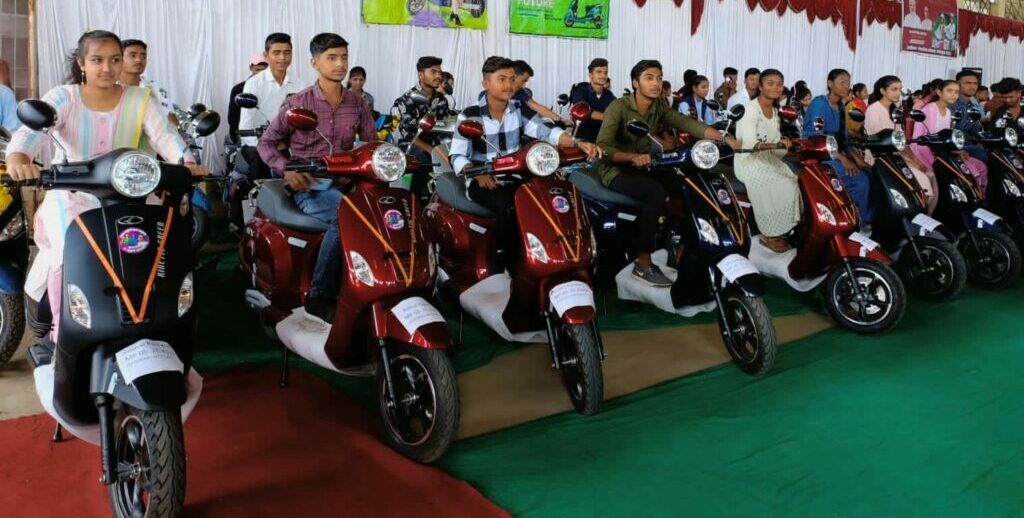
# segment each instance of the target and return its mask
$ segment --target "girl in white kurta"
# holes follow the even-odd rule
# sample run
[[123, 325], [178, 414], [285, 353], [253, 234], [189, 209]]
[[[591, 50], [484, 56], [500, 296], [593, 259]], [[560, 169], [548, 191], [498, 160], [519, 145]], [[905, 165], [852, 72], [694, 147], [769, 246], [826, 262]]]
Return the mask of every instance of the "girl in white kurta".
[[783, 160], [787, 150], [777, 148], [780, 141], [787, 149], [790, 145], [789, 139], [783, 138], [775, 105], [782, 96], [784, 79], [780, 71], [770, 69], [761, 73], [758, 97], [748, 103], [743, 117], [738, 123], [736, 136], [744, 149], [754, 149], [752, 153], [740, 153], [735, 156], [734, 163], [736, 177], [745, 184], [752, 205], [756, 223], [762, 234], [762, 244], [776, 252], [782, 252], [791, 248], [785, 237], [800, 221], [802, 202], [796, 175]]

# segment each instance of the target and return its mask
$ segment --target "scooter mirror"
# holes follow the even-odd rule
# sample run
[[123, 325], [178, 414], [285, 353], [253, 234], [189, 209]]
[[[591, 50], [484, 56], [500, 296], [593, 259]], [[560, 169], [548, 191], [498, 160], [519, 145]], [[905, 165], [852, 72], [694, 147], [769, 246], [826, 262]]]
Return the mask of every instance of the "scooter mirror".
[[207, 111], [207, 107], [201, 103], [195, 103], [189, 107], [187, 114], [192, 118], [194, 118], [206, 111]]
[[630, 96], [632, 93], [630, 89], [626, 88], [625, 90], [624, 88], [622, 95], [625, 96]]
[[917, 122], [924, 122], [927, 118], [923, 111], [914, 109], [911, 113], [911, 119]]
[[466, 120], [460, 123], [458, 126], [457, 130], [461, 136], [470, 140], [476, 140], [482, 138], [484, 134], [484, 128], [479, 122]]
[[418, 91], [413, 91], [410, 95], [410, 99], [417, 104], [429, 104], [430, 100], [425, 95]]
[[428, 133], [433, 130], [436, 124], [436, 118], [431, 114], [427, 114], [420, 120], [418, 126], [421, 132]]
[[241, 93], [235, 96], [234, 101], [235, 105], [241, 108], [246, 109], [254, 109], [258, 107], [259, 103], [258, 97], [251, 93]]
[[713, 111], [718, 111], [722, 108], [721, 107], [716, 101], [711, 100], [707, 100], [706, 99], [705, 104], [708, 108], [709, 109]]
[[635, 136], [641, 137], [649, 135], [650, 131], [650, 127], [645, 123], [641, 121], [636, 120], [632, 120], [628, 122], [627, 127], [628, 131]]
[[728, 118], [734, 122], [739, 121], [744, 116], [745, 112], [745, 107], [741, 105], [737, 105], [729, 110], [729, 116]]
[[779, 113], [780, 117], [784, 120], [791, 123], [796, 121], [799, 117], [799, 112], [795, 107], [791, 106], [784, 106], [780, 108]]
[[563, 93], [558, 96], [557, 101], [558, 105], [563, 106], [567, 105], [568, 104], [570, 99], [568, 95]]
[[573, 121], [585, 121], [590, 120], [592, 110], [588, 103], [584, 102], [579, 102], [572, 105], [569, 112]]
[[823, 130], [825, 126], [825, 122], [823, 118], [819, 117], [814, 120], [814, 127], [815, 131], [819, 131], [819, 132]]
[[854, 121], [859, 123], [863, 123], [865, 119], [865, 115], [863, 111], [858, 108], [855, 108], [849, 112], [850, 119]]
[[317, 129], [318, 123], [318, 118], [315, 112], [304, 108], [291, 108], [286, 113], [287, 123], [293, 128], [302, 131], [313, 131]]
[[3, 140], [9, 142], [11, 139], [11, 135], [10, 133], [7, 129], [2, 126], [0, 126], [0, 140]]
[[221, 120], [219, 115], [216, 111], [210, 110], [205, 110], [194, 117], [191, 124], [193, 133], [199, 137], [205, 137], [214, 133], [219, 126]]
[[982, 116], [981, 111], [975, 108], [970, 108], [968, 111], [968, 118], [973, 122], [977, 122], [981, 120]]
[[31, 129], [37, 131], [43, 131], [52, 127], [55, 123], [56, 115], [54, 108], [47, 103], [37, 99], [28, 99], [18, 103], [16, 111], [17, 115], [20, 122]]
[[1022, 117], [1017, 119], [1017, 126], [1023, 130], [1024, 130], [1024, 117]]

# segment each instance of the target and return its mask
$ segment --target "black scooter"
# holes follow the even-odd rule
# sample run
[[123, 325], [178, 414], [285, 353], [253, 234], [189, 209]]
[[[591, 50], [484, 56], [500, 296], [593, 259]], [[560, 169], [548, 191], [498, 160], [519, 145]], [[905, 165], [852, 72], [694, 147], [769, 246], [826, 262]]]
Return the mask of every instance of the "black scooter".
[[[195, 180], [185, 166], [163, 163], [139, 150], [121, 148], [87, 161], [55, 164], [36, 180], [15, 182], [4, 176], [5, 185], [37, 185], [47, 190], [68, 190], [93, 194], [101, 205], [76, 217], [66, 231], [61, 292], [61, 307], [57, 343], [46, 340], [30, 348], [29, 356], [35, 370], [36, 388], [43, 406], [59, 422], [54, 441], [60, 440], [62, 427], [101, 448], [102, 482], [108, 486], [113, 514], [118, 517], [157, 516], [182, 516], [185, 496], [185, 462], [183, 420], [197, 401], [202, 381], [192, 369], [194, 322], [194, 283], [188, 200]], [[37, 99], [20, 102], [17, 112], [22, 123], [38, 132], [52, 128], [57, 114], [51, 106]], [[147, 195], [162, 191], [164, 204], [146, 204]], [[199, 134], [211, 134], [216, 127], [193, 128]]]
[[[1017, 149], [1020, 142], [1018, 132], [1014, 127], [1015, 123], [1008, 115], [993, 122], [992, 128], [979, 134], [974, 141], [984, 147], [988, 156], [987, 164], [988, 170], [988, 184], [985, 195], [987, 208], [1004, 219], [1011, 230], [1011, 235], [1019, 247], [1024, 247], [1024, 161]], [[973, 111], [969, 114], [972, 119], [981, 117], [979, 112]]]

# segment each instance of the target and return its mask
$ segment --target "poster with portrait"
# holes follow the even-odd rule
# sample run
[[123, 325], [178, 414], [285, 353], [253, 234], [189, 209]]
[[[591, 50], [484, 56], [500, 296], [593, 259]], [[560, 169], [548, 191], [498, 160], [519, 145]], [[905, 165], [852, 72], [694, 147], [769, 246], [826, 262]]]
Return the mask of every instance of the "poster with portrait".
[[902, 50], [940, 57], [955, 57], [958, 53], [958, 10], [956, 0], [903, 0]]
[[363, 0], [362, 13], [365, 23], [372, 24], [407, 25], [423, 27], [460, 28], [486, 30], [488, 21], [487, 0]]

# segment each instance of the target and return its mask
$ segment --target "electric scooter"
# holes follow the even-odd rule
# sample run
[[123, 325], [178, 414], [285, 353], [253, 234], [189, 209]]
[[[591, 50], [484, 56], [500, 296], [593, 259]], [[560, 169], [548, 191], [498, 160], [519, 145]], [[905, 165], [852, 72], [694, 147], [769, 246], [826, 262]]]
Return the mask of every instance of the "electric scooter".
[[[1008, 116], [994, 121], [991, 129], [980, 134], [976, 140], [987, 150], [988, 184], [986, 195], [986, 207], [999, 216], [1009, 225], [1013, 237], [1019, 248], [1024, 246], [1024, 162], [1017, 150], [1019, 138], [1014, 122]], [[981, 114], [972, 112], [972, 118]]]
[[[445, 319], [424, 297], [430, 297], [434, 279], [435, 265], [422, 229], [418, 203], [410, 191], [387, 186], [416, 165], [395, 145], [374, 142], [303, 163], [293, 162], [286, 169], [331, 179], [346, 178], [352, 183], [338, 209], [342, 270], [337, 309], [329, 326], [309, 319], [303, 308], [327, 223], [300, 212], [282, 180], [263, 180], [256, 190], [256, 214], [248, 224], [239, 246], [242, 266], [251, 277], [254, 285], [245, 295], [248, 306], [259, 313], [268, 336], [285, 344], [280, 385], [286, 386], [289, 350], [320, 367], [347, 375], [364, 376], [376, 372], [377, 395], [389, 446], [418, 462], [430, 463], [440, 458], [453, 440], [458, 426], [459, 398], [455, 372], [445, 352], [452, 341]], [[289, 125], [300, 131], [317, 131], [317, 114], [304, 108], [287, 111]]]
[[586, 5], [583, 15], [578, 15], [577, 12], [579, 8], [579, 0], [572, 0], [563, 19], [565, 27], [572, 27], [577, 24], [592, 23], [594, 27], [600, 29], [603, 24], [602, 9], [602, 4]]
[[[26, 219], [24, 214], [21, 189], [0, 186], [0, 366], [9, 361], [19, 346], [25, 329], [25, 315], [23, 289], [29, 254]], [[5, 174], [5, 150], [11, 136], [7, 130], [0, 126], [0, 175]]]

